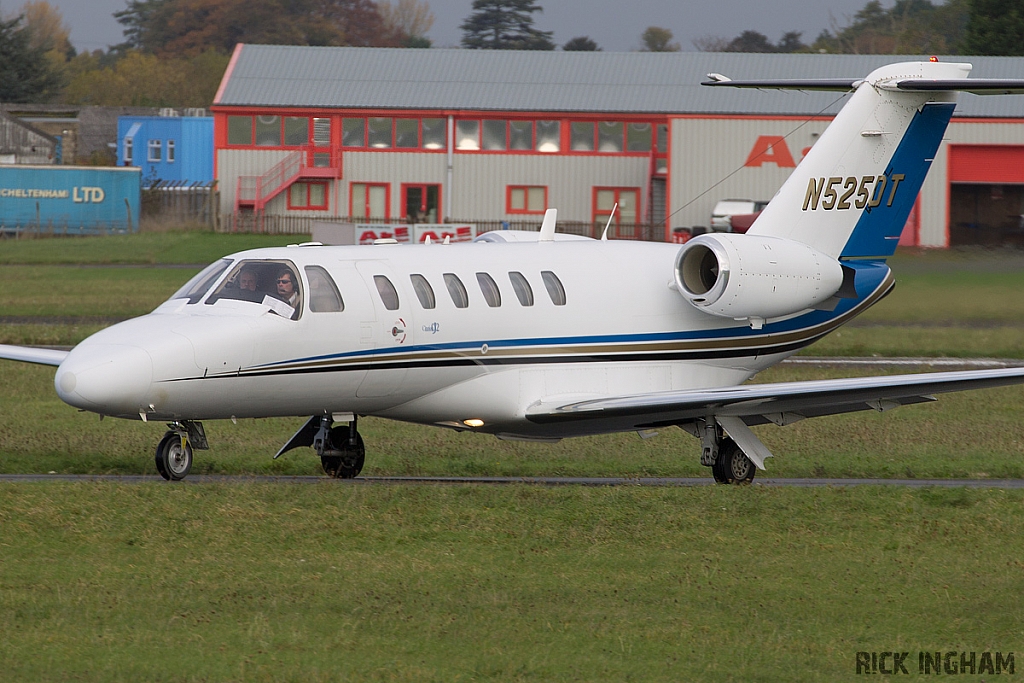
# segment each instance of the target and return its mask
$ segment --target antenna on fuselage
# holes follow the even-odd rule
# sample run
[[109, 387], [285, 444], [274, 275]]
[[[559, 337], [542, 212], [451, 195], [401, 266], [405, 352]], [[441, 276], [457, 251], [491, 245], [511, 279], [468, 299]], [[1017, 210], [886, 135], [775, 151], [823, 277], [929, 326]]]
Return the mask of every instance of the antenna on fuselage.
[[431, 244], [431, 239], [429, 234], [428, 233], [425, 237], [424, 244], [427, 245]]
[[607, 236], [609, 228], [615, 214], [617, 207], [617, 202], [615, 202], [612, 209], [607, 222], [600, 241], [607, 241]]
[[540, 242], [553, 241], [554, 239], [555, 230], [557, 215], [557, 209], [552, 208], [546, 210], [540, 230], [539, 239]]

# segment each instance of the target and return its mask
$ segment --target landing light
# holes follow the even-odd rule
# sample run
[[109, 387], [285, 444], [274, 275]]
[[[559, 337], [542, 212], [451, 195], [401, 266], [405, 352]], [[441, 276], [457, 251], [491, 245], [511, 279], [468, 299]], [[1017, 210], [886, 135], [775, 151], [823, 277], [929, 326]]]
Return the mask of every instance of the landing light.
[[474, 419], [467, 419], [462, 422], [467, 426], [475, 428], [480, 427], [484, 425], [484, 421], [480, 419]]

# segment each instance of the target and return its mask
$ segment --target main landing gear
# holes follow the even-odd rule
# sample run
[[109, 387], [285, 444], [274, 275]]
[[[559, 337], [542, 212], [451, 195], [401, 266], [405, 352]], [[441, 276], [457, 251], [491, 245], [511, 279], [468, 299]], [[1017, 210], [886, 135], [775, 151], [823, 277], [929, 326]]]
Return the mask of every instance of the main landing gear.
[[702, 441], [701, 464], [710, 467], [716, 483], [723, 484], [748, 484], [753, 481], [756, 471], [756, 467], [734, 440], [726, 435], [715, 420], [703, 420], [697, 423], [695, 433]]
[[355, 427], [354, 418], [350, 426], [344, 425], [334, 427], [330, 429], [326, 443], [318, 450], [324, 472], [332, 477], [346, 479], [354, 478], [361, 472], [365, 458], [365, 450], [363, 440]]
[[333, 477], [347, 479], [354, 478], [361, 472], [365, 459], [365, 449], [363, 440], [357, 429], [357, 415], [347, 415], [348, 423], [333, 427], [333, 416], [312, 416], [279, 451], [274, 459], [294, 448], [305, 446], [314, 448], [321, 459], [322, 467], [325, 473]]
[[157, 470], [165, 480], [176, 481], [184, 479], [190, 472], [193, 461], [193, 449], [200, 450], [208, 450], [208, 444], [202, 424], [194, 421], [182, 421], [167, 424], [169, 429], [158, 444], [155, 455], [155, 462]]

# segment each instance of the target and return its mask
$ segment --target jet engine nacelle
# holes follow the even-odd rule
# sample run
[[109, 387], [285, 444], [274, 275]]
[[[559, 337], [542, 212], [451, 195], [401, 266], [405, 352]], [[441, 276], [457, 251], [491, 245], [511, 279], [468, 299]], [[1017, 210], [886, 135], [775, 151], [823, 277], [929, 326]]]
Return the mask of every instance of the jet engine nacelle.
[[728, 233], [700, 235], [686, 243], [678, 253], [675, 265], [675, 279], [678, 290], [697, 309], [719, 316], [748, 321], [755, 327], [759, 327], [765, 319], [781, 317], [816, 307], [837, 294], [843, 284], [843, 269], [838, 261], [800, 242], [767, 236]]

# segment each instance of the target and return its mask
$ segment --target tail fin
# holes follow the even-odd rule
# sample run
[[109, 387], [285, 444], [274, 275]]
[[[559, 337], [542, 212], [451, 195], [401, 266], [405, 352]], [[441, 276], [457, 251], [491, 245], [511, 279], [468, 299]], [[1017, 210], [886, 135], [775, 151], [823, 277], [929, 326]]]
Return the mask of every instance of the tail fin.
[[820, 81], [762, 82], [716, 81], [713, 85], [815, 89], [855, 89], [852, 96], [752, 226], [748, 232], [797, 240], [835, 258], [891, 257], [955, 108], [955, 91], [972, 89], [981, 79], [967, 80], [971, 64], [917, 62], [894, 64], [879, 68], [861, 81]]

